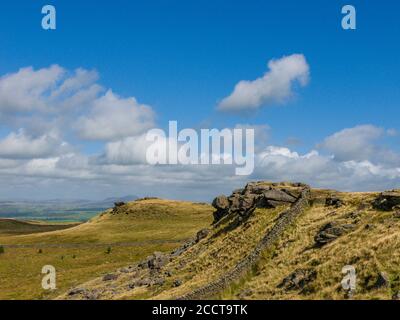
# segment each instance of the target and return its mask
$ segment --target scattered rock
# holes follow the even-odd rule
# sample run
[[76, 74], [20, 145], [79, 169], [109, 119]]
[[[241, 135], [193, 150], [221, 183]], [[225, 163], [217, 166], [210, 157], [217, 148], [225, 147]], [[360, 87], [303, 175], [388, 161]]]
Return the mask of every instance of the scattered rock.
[[111, 281], [116, 280], [118, 279], [118, 275], [116, 274], [107, 274], [103, 277], [103, 281]]
[[192, 239], [190, 240], [185, 242], [183, 245], [176, 249], [171, 252], [170, 256], [172, 257], [176, 257], [180, 255], [196, 243], [196, 239]]
[[203, 229], [199, 231], [196, 235], [196, 243], [197, 243], [203, 239], [207, 237], [210, 231], [209, 229]]
[[182, 285], [182, 281], [180, 279], [176, 279], [173, 283], [174, 288], [175, 287], [178, 287]]
[[338, 208], [344, 205], [344, 203], [341, 199], [337, 197], [331, 196], [332, 197], [327, 197], [325, 201], [325, 205], [328, 206], [333, 206], [337, 208]]
[[156, 269], [158, 270], [165, 265], [170, 261], [170, 256], [162, 253], [160, 252], [154, 252], [154, 254], [149, 257], [148, 256], [147, 262], [148, 260], [148, 268], [152, 270]]
[[75, 288], [71, 290], [68, 293], [69, 297], [70, 296], [81, 294], [85, 294], [87, 293], [87, 289], [83, 288]]
[[135, 287], [148, 286], [149, 286], [153, 283], [152, 282], [150, 278], [143, 278], [138, 280], [134, 283], [133, 283]]
[[84, 298], [87, 300], [97, 300], [99, 297], [99, 293], [96, 291], [90, 291], [88, 292], [84, 295]]
[[161, 277], [159, 277], [152, 280], [152, 285], [161, 286], [165, 283], [165, 279]]
[[372, 289], [376, 289], [385, 288], [389, 286], [389, 279], [386, 273], [382, 272], [380, 272], [377, 277], [376, 281], [372, 287]]
[[278, 288], [282, 288], [286, 291], [293, 290], [301, 290], [305, 288], [307, 284], [308, 284], [314, 280], [316, 279], [317, 273], [314, 269], [310, 268], [306, 269], [296, 269], [295, 271], [285, 278], [283, 280], [278, 286]]
[[340, 225], [339, 223], [335, 222], [330, 222], [322, 227], [314, 238], [315, 243], [319, 246], [322, 246], [337, 239], [339, 237], [354, 229], [356, 225], [350, 224], [344, 224]]
[[167, 277], [171, 277], [172, 276], [172, 272], [169, 270], [165, 271], [164, 273]]
[[387, 191], [383, 192], [374, 200], [372, 204], [375, 209], [386, 211], [390, 211], [394, 209], [396, 206], [400, 205], [400, 190], [394, 190], [390, 191]]

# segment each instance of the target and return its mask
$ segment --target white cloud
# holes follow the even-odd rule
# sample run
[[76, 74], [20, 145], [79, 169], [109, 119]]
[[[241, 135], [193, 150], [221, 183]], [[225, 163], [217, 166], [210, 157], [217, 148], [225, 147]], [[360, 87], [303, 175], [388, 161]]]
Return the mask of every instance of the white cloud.
[[82, 138], [90, 140], [114, 140], [130, 136], [134, 136], [140, 134], [154, 126], [154, 113], [150, 107], [138, 103], [135, 98], [130, 98], [124, 99], [119, 97], [109, 90], [106, 94], [93, 102], [93, 107], [89, 115], [79, 119], [77, 127]]
[[43, 158], [65, 151], [70, 148], [67, 143], [61, 141], [57, 135], [50, 133], [37, 137], [33, 137], [26, 134], [23, 129], [22, 129], [17, 132], [13, 132], [0, 141], [0, 157], [8, 159], [20, 159]]
[[129, 137], [118, 141], [107, 143], [105, 147], [105, 154], [99, 160], [106, 163], [123, 165], [134, 164], [146, 164], [146, 151], [151, 142], [146, 141], [146, 136], [144, 135], [133, 137]]
[[7, 112], [16, 112], [36, 110], [40, 110], [44, 111], [49, 107], [47, 103], [49, 91], [53, 89], [65, 73], [64, 69], [57, 65], [53, 65], [53, 66], [35, 71], [32, 67], [24, 68], [15, 73], [5, 75], [0, 78], [0, 111]]
[[301, 54], [295, 54], [275, 60], [269, 60], [268, 65], [269, 70], [262, 77], [252, 81], [243, 80], [237, 83], [232, 93], [220, 102], [218, 109], [222, 111], [239, 111], [256, 109], [263, 105], [274, 103], [282, 103], [292, 95], [292, 87], [296, 82], [301, 86], [305, 86], [309, 80], [309, 66], [306, 61], [305, 57]]
[[392, 137], [391, 130], [386, 130], [382, 128], [371, 125], [361, 125], [351, 128], [347, 128], [335, 133], [327, 138], [320, 144], [317, 146], [322, 150], [326, 150], [333, 156], [336, 161], [362, 161], [366, 160], [376, 164], [395, 165], [400, 165], [400, 155], [384, 145], [383, 140], [386, 136]]

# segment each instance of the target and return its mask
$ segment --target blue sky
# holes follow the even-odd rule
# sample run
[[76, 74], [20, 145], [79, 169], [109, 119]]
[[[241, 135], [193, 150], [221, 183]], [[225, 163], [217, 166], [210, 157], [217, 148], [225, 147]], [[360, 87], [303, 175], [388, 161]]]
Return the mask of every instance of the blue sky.
[[[99, 78], [96, 83], [124, 98], [135, 97], [139, 103], [149, 105], [154, 112], [154, 122], [165, 129], [169, 120], [177, 120], [180, 128], [198, 128], [205, 125], [218, 128], [233, 127], [238, 124], [268, 125], [268, 146], [284, 147], [303, 155], [317, 148], [328, 137], [342, 130], [369, 124], [386, 132], [367, 141], [398, 156], [400, 139], [396, 133], [399, 128], [400, 74], [400, 24], [399, 20], [400, 4], [396, 1], [248, 1], [128, 1], [22, 1], [2, 2], [0, 14], [0, 75], [16, 73], [20, 68], [32, 66], [36, 70], [56, 64], [71, 72], [78, 68], [97, 71]], [[230, 94], [238, 81], [258, 79], [267, 71], [267, 61], [301, 53], [309, 65], [310, 79], [306, 86], [294, 89], [294, 95], [285, 104], [271, 103], [247, 114], [227, 113], [216, 110], [218, 103]], [[83, 193], [87, 197], [111, 196], [112, 183], [120, 185], [115, 194], [130, 194], [132, 185], [106, 179], [104, 188], [95, 193], [87, 191], [89, 185], [79, 180], [66, 182], [73, 189], [68, 196], [73, 197]], [[190, 186], [176, 182], [165, 184], [171, 193], [152, 189], [150, 181], [148, 190], [162, 196], [207, 199], [215, 192], [231, 190], [230, 185], [217, 186], [208, 193], [200, 190], [182, 194], [181, 187], [191, 191]], [[80, 152], [87, 156], [102, 153], [106, 142], [81, 139], [68, 131], [62, 138], [78, 147]], [[29, 176], [29, 184], [39, 178], [44, 188], [33, 192], [33, 197], [57, 197], [63, 194], [61, 186], [64, 180]], [[49, 2], [57, 8], [57, 30], [45, 32], [41, 27], [41, 7]], [[357, 11], [357, 30], [342, 30], [341, 25], [341, 7], [346, 4], [354, 5]], [[398, 169], [400, 164], [393, 159], [391, 179], [368, 180], [367, 188], [394, 187], [398, 184]], [[0, 138], [22, 129], [7, 119], [0, 124]], [[28, 187], [16, 185], [0, 188], [6, 198], [15, 193], [30, 194]], [[292, 178], [302, 178], [328, 188], [329, 179], [321, 181], [303, 172]], [[363, 189], [364, 178], [357, 184], [342, 183], [334, 186], [345, 189]], [[356, 161], [369, 161], [375, 165], [388, 167], [374, 156]], [[5, 172], [13, 180], [20, 174], [18, 170]], [[319, 153], [334, 156], [332, 147]], [[271, 178], [280, 179], [271, 173]]]

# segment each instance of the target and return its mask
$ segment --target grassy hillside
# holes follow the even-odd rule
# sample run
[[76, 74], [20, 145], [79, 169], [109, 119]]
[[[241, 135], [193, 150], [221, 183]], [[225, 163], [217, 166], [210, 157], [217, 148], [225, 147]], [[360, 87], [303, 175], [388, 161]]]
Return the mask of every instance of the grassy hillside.
[[[115, 269], [139, 260], [156, 251], [170, 251], [192, 236], [196, 231], [210, 224], [212, 209], [210, 205], [154, 199], [149, 199], [129, 203], [115, 210], [111, 209], [85, 223], [67, 229], [41, 233], [16, 235], [11, 235], [19, 232], [21, 225], [16, 225], [13, 231], [8, 225], [8, 232], [0, 232], [0, 244], [4, 246], [5, 252], [0, 255], [0, 299], [27, 299], [50, 298], [58, 295], [73, 286]], [[53, 265], [57, 271], [57, 290], [50, 292], [44, 291], [41, 287], [41, 268], [47, 264]]]
[[79, 224], [77, 223], [49, 223], [34, 221], [21, 221], [13, 219], [0, 219], [0, 236], [18, 235], [38, 233], [59, 230], [70, 228]]
[[[260, 257], [249, 270], [233, 281], [217, 294], [205, 298], [236, 299], [346, 299], [350, 297], [348, 292], [342, 288], [341, 283], [344, 276], [341, 269], [348, 264], [356, 269], [356, 291], [350, 296], [355, 299], [388, 299], [397, 298], [400, 292], [400, 218], [399, 206], [387, 211], [378, 210], [372, 204], [380, 193], [341, 193], [330, 190], [317, 190], [313, 189], [308, 207], [297, 216], [295, 223], [288, 225], [275, 241], [262, 252]], [[224, 216], [215, 226], [210, 229], [208, 234], [178, 255], [168, 255], [165, 263], [156, 264], [164, 259], [160, 255], [144, 264], [133, 266], [129, 272], [113, 271], [111, 279], [97, 278], [79, 285], [80, 290], [86, 291], [85, 295], [63, 294], [60, 298], [80, 299], [88, 297], [88, 291], [95, 299], [176, 299], [200, 290], [240, 266], [242, 262], [254, 249], [263, 237], [280, 224], [283, 212], [290, 210], [291, 206], [287, 204], [271, 208], [257, 208], [245, 220], [231, 213]], [[334, 195], [336, 201], [328, 201]]]

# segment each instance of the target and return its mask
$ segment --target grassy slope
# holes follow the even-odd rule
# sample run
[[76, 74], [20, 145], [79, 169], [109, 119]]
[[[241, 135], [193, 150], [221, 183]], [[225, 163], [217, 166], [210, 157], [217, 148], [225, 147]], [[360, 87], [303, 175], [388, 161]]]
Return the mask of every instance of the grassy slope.
[[77, 223], [62, 224], [60, 223], [47, 223], [31, 221], [21, 221], [13, 219], [0, 219], [0, 237], [6, 236], [38, 233], [66, 229], [78, 225]]
[[[324, 190], [313, 190], [314, 204], [297, 219], [296, 224], [287, 230], [272, 249], [264, 253], [258, 264], [240, 281], [221, 293], [219, 298], [226, 299], [345, 299], [345, 292], [341, 289], [342, 269], [345, 265], [354, 265], [357, 273], [357, 290], [354, 299], [391, 299], [392, 295], [400, 290], [400, 221], [393, 212], [384, 212], [373, 210], [370, 204], [376, 193], [339, 193], [347, 205], [337, 208], [324, 206], [325, 197], [332, 191]], [[127, 285], [132, 279], [130, 275], [122, 275], [114, 285], [118, 290], [118, 294], [102, 298], [125, 299], [172, 299], [201, 286], [216, 278], [231, 268], [252, 249], [262, 236], [272, 225], [274, 221], [281, 209], [257, 209], [254, 214], [248, 221], [234, 229], [229, 229], [230, 222], [228, 218], [206, 238], [164, 267], [164, 271], [168, 271], [173, 275], [165, 278], [165, 282], [162, 286], [140, 287], [129, 290]], [[355, 229], [321, 248], [314, 247], [314, 237], [322, 226], [331, 221], [355, 225]], [[313, 268], [317, 273], [316, 279], [309, 284], [306, 291], [296, 290], [285, 291], [276, 287], [282, 280], [298, 268]], [[388, 287], [372, 288], [380, 272], [386, 273], [390, 282]], [[97, 288], [105, 285], [100, 278], [83, 285], [88, 288]], [[174, 280], [182, 280], [182, 285], [175, 287]]]
[[[209, 205], [154, 199], [133, 202], [124, 207], [119, 214], [112, 214], [111, 210], [104, 213], [88, 222], [69, 229], [42, 233], [13, 236], [0, 234], [0, 243], [6, 245], [4, 254], [0, 254], [0, 299], [25, 299], [50, 298], [58, 295], [71, 287], [107, 272], [141, 259], [155, 251], [168, 251], [178, 246], [180, 242], [189, 238], [199, 229], [203, 228], [210, 224], [212, 209]], [[43, 291], [41, 287], [41, 267], [47, 264], [55, 266], [57, 271], [57, 290], [51, 293]], [[106, 254], [108, 247], [112, 247], [111, 254]]]

